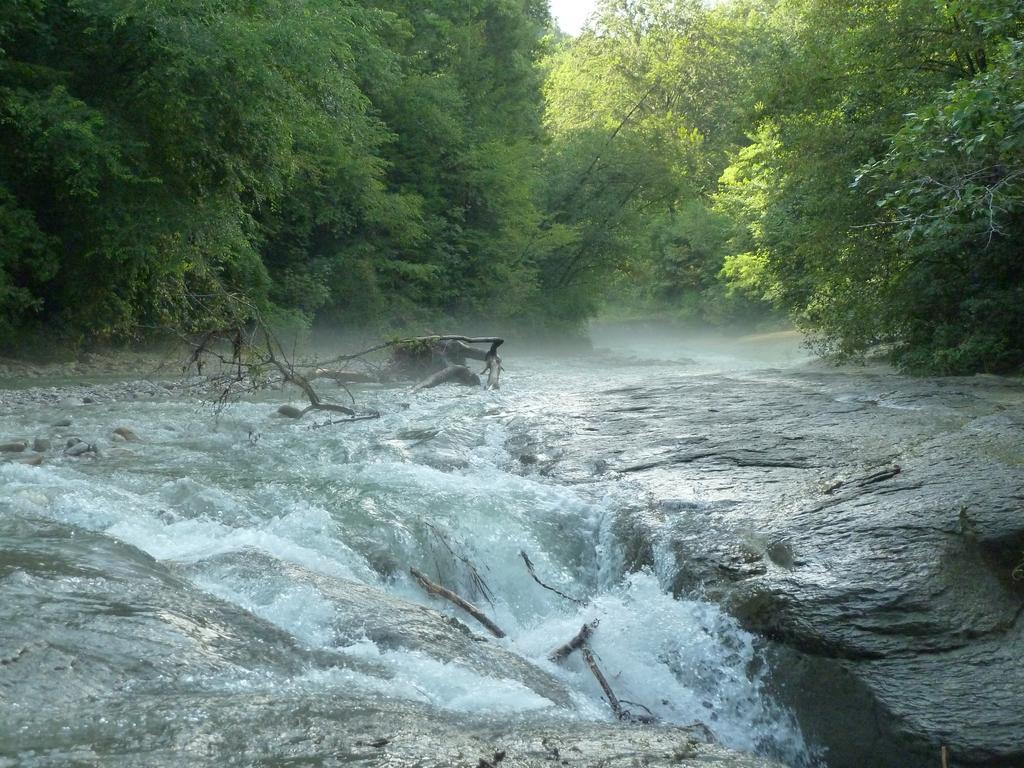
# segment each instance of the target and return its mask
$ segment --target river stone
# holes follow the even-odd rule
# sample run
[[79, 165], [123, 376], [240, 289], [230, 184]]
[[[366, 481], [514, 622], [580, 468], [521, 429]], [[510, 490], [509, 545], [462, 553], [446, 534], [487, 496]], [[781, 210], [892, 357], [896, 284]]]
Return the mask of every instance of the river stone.
[[68, 427], [72, 425], [73, 421], [70, 417], [65, 417], [57, 420], [52, 423], [52, 427]]
[[115, 435], [128, 442], [138, 442], [140, 438], [138, 436], [134, 431], [127, 427], [122, 426], [114, 429], [112, 434]]
[[89, 443], [82, 441], [77, 441], [65, 448], [64, 454], [68, 456], [75, 457], [81, 456], [89, 452], [95, 452], [95, 449]]
[[33, 442], [33, 450], [40, 453], [47, 451], [51, 448], [51, 442], [48, 438], [36, 437]]
[[304, 411], [294, 406], [285, 404], [279, 407], [276, 413], [286, 418], [299, 419], [304, 415]]
[[27, 447], [27, 443], [23, 441], [11, 441], [13, 442], [0, 443], [0, 453], [19, 453], [25, 451]]
[[631, 567], [654, 567], [656, 550], [672, 554], [677, 568], [674, 587], [679, 595], [694, 591], [718, 601], [772, 644], [774, 690], [793, 708], [809, 741], [827, 748], [828, 768], [934, 768], [942, 746], [949, 746], [955, 766], [1024, 766], [1024, 725], [1015, 704], [1024, 700], [1024, 666], [1020, 659], [1024, 626], [1024, 584], [1010, 575], [1024, 557], [1024, 395], [1018, 381], [996, 378], [914, 380], [883, 370], [849, 372], [809, 369], [689, 376], [641, 387], [603, 392], [584, 443], [552, 433], [534, 440], [576, 448], [553, 469], [557, 479], [583, 482], [587, 465], [600, 458], [651, 498], [645, 509], [623, 512], [617, 524]]

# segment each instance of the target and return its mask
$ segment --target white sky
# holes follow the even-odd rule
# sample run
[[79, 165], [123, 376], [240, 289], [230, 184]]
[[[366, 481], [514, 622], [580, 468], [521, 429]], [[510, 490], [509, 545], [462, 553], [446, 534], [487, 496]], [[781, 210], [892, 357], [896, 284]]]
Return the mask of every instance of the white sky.
[[596, 0], [550, 0], [551, 12], [561, 30], [569, 34], [577, 34], [596, 5]]

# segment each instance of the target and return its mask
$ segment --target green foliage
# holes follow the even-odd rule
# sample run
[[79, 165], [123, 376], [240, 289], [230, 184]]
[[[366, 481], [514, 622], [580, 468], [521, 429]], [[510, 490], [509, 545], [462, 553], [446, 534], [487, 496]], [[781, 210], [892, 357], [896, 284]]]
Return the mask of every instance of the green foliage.
[[8, 329], [43, 321], [77, 338], [126, 338], [154, 328], [208, 326], [233, 314], [241, 296], [254, 307], [295, 309], [309, 321], [319, 314], [370, 322], [398, 314], [516, 311], [533, 290], [535, 269], [520, 254], [538, 215], [535, 207], [540, 123], [540, 74], [533, 65], [548, 22], [546, 8], [530, 0], [481, 0], [471, 3], [395, 3], [387, 9], [368, 3], [315, 0], [17, 0], [0, 11], [0, 227], [0, 317]]
[[745, 14], [707, 9], [702, 2], [631, 2], [611, 0], [600, 5], [594, 25], [579, 38], [562, 44], [546, 61], [547, 124], [552, 138], [546, 162], [548, 181], [544, 203], [550, 225], [539, 237], [545, 249], [541, 281], [549, 301], [577, 316], [597, 311], [606, 293], [618, 311], [656, 312], [692, 320], [725, 322], [756, 311], [757, 300], [727, 294], [718, 278], [725, 254], [725, 221], [708, 209], [708, 200], [727, 161], [728, 151], [743, 138], [740, 119], [749, 108], [750, 70], [737, 66], [742, 57], [756, 57], [744, 33], [749, 22]]
[[953, 373], [1014, 370], [1024, 364], [1024, 351], [1014, 329], [1022, 325], [1022, 272], [1012, 246], [1020, 226], [1020, 41], [1022, 6], [1019, 0], [989, 0], [979, 3], [885, 0], [842, 5], [815, 0], [781, 0], [773, 8], [766, 34], [789, 41], [788, 50], [779, 49], [760, 98], [756, 128], [723, 177], [715, 205], [737, 224], [723, 275], [734, 289], [770, 298], [815, 335], [821, 350], [840, 359], [856, 357], [883, 344], [902, 367], [919, 372]]
[[190, 330], [239, 324], [254, 312], [303, 324], [325, 321], [407, 328], [459, 317], [567, 328], [603, 310], [720, 324], [763, 320], [774, 306], [814, 334], [820, 350], [844, 360], [882, 347], [908, 370], [947, 373], [1018, 370], [1024, 362], [1024, 269], [1014, 247], [1024, 233], [1024, 0], [725, 0], [603, 0], [590, 26], [576, 39], [558, 38], [541, 0], [7, 0], [0, 15], [0, 335], [44, 326], [73, 340], [128, 339], [160, 329]]

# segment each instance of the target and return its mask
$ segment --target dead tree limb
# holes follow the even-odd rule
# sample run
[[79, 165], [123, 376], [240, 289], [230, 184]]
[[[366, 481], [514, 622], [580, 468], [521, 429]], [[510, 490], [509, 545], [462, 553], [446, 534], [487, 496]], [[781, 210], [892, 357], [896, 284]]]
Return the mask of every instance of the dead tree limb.
[[414, 568], [410, 568], [411, 574], [428, 594], [446, 599], [472, 616], [496, 637], [501, 639], [507, 634], [490, 619], [479, 609], [455, 593], [433, 582], [423, 574]]
[[313, 380], [320, 378], [326, 378], [334, 381], [339, 384], [360, 384], [364, 383], [368, 384], [377, 383], [380, 377], [372, 373], [363, 371], [333, 370], [318, 368], [306, 379]]
[[613, 713], [618, 720], [652, 724], [658, 722], [658, 718], [645, 705], [626, 702], [645, 710], [649, 714], [643, 715], [637, 715], [622, 707], [623, 700], [618, 699], [605, 676], [600, 668], [588, 643], [593, 632], [599, 626], [599, 619], [583, 625], [578, 633], [568, 642], [552, 651], [548, 656], [549, 660], [557, 663], [565, 660], [576, 650], [580, 651], [588, 667], [602, 689]]
[[584, 659], [603, 691], [613, 712], [617, 719], [622, 720], [626, 718], [626, 714], [603, 673], [598, 665], [590, 648], [584, 643], [580, 649]]
[[581, 606], [586, 604], [585, 601], [580, 600], [564, 593], [555, 588], [548, 585], [541, 580], [536, 574], [534, 565], [526, 553], [521, 550], [520, 555], [524, 562], [531, 576], [535, 582], [545, 589], [557, 594], [561, 597]]
[[330, 420], [325, 422], [312, 424], [308, 429], [320, 429], [341, 424], [378, 419], [382, 417], [378, 411], [366, 414], [342, 419]]
[[569, 657], [573, 652], [582, 648], [587, 642], [593, 632], [599, 624], [599, 618], [582, 626], [579, 632], [568, 642], [552, 651], [547, 658], [551, 661], [558, 663]]
[[446, 534], [441, 531], [432, 523], [426, 522], [426, 526], [454, 560], [461, 562], [468, 571], [473, 586], [476, 592], [480, 594], [492, 608], [494, 607], [493, 592], [469, 557], [457, 551]]
[[382, 350], [397, 346], [434, 342], [463, 342], [467, 344], [492, 344], [492, 349], [504, 343], [504, 339], [497, 337], [472, 337], [457, 335], [431, 335], [425, 336], [391, 340], [370, 347], [355, 353], [338, 356], [322, 363], [324, 366], [351, 361]]
[[485, 367], [481, 374], [487, 373], [487, 380], [486, 389], [491, 390], [500, 389], [500, 376], [502, 369], [501, 357], [497, 353], [498, 344], [492, 344], [492, 348], [484, 355]]
[[295, 384], [302, 390], [310, 404], [307, 408], [303, 410], [302, 415], [312, 410], [317, 410], [341, 413], [350, 416], [357, 416], [356, 411], [349, 407], [337, 404], [323, 402], [310, 383], [305, 377], [298, 373], [292, 365], [287, 365], [276, 357], [274, 349], [274, 341], [269, 332], [265, 332], [267, 355], [267, 362], [277, 369], [285, 381]]

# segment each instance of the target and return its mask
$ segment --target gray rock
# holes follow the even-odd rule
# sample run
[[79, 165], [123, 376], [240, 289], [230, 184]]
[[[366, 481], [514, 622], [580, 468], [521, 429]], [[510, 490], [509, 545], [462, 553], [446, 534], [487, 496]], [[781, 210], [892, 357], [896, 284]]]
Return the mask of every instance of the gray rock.
[[285, 404], [279, 407], [277, 413], [282, 416], [287, 418], [296, 419], [300, 418], [304, 415], [304, 411], [294, 406]]
[[75, 457], [81, 456], [87, 453], [96, 453], [95, 447], [83, 441], [80, 441], [65, 448], [64, 454], [68, 456]]
[[68, 427], [72, 425], [73, 421], [70, 417], [64, 417], [53, 422], [51, 426], [58, 427]]
[[33, 450], [40, 453], [47, 451], [51, 448], [51, 442], [48, 438], [36, 437], [33, 442]]
[[27, 447], [27, 443], [23, 441], [11, 441], [13, 442], [0, 443], [0, 453], [19, 453], [25, 451]]
[[770, 639], [775, 657], [773, 685], [778, 696], [793, 708], [808, 739], [828, 749], [828, 768], [930, 768], [937, 765], [941, 745], [949, 746], [956, 766], [1024, 766], [1024, 723], [1010, 702], [1024, 701], [1024, 584], [1010, 575], [1024, 557], [1024, 391], [1010, 380], [914, 380], [895, 375], [804, 370], [729, 376], [691, 376], [682, 381], [605, 393], [583, 453], [579, 442], [541, 435], [535, 439], [578, 448], [553, 470], [561, 480], [583, 481], [586, 466], [601, 456], [616, 456], [611, 467], [651, 495], [652, 505], [618, 521], [632, 567], [652, 566], [656, 546], [671, 550], [678, 566], [674, 588], [680, 595], [694, 591], [721, 602], [750, 629]]
[[114, 429], [112, 434], [128, 442], [138, 442], [140, 439], [134, 431], [127, 427], [122, 426]]
[[336, 614], [336, 633], [340, 644], [368, 638], [382, 648], [411, 650], [447, 663], [457, 662], [487, 676], [493, 676], [498, 669], [503, 677], [513, 679], [560, 706], [568, 707], [571, 700], [568, 689], [559, 680], [495, 643], [485, 641], [465, 624], [438, 611], [403, 600], [388, 593], [354, 581], [328, 577], [294, 564], [279, 562], [257, 551], [249, 551], [242, 554], [231, 554], [207, 562], [204, 568], [229, 568], [234, 577], [248, 572], [254, 575], [275, 573], [293, 583], [309, 585], [330, 602]]
[[[444, 710], [410, 698], [383, 696], [359, 681], [375, 678], [388, 687], [387, 671], [348, 653], [306, 649], [283, 631], [245, 610], [216, 599], [187, 583], [173, 569], [110, 537], [45, 522], [0, 516], [0, 535], [6, 559], [21, 566], [5, 576], [0, 612], [0, 691], [19, 705], [0, 718], [0, 742], [11, 755], [28, 755], [41, 765], [66, 765], [69, 755], [88, 755], [87, 762], [115, 768], [177, 768], [187, 753], [187, 765], [213, 768], [225, 765], [357, 765], [375, 768], [446, 768], [497, 764], [504, 768], [635, 768], [782, 768], [764, 757], [738, 754], [705, 741], [698, 729], [581, 721], [550, 707], [538, 713], [496, 717]], [[346, 612], [364, 610], [370, 626], [395, 624], [405, 643], [415, 643], [419, 628], [429, 633], [419, 641], [428, 655], [436, 640], [446, 648], [491, 647], [491, 674], [503, 675], [516, 656], [495, 643], [477, 642], [441, 614], [422, 607], [355, 598], [341, 604]], [[306, 682], [310, 677], [340, 680], [327, 688]], [[403, 619], [412, 618], [415, 624], [403, 630]], [[69, 591], [68, 576], [80, 577]]]

